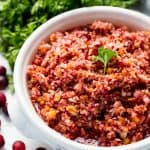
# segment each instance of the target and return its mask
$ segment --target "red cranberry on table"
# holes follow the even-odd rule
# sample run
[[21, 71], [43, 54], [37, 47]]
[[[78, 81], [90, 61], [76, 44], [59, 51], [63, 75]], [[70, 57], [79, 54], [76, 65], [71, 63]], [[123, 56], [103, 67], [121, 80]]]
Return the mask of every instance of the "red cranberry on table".
[[34, 150], [47, 150], [47, 149], [43, 147], [39, 147]]
[[8, 117], [9, 116], [7, 106], [7, 102], [2, 108], [3, 113]]
[[0, 92], [0, 108], [4, 107], [6, 104], [6, 97], [3, 92]]
[[0, 65], [0, 75], [5, 76], [6, 74], [6, 68], [4, 66]]
[[0, 76], [0, 90], [1, 90], [5, 89], [8, 85], [8, 81], [6, 77], [4, 76]]
[[17, 141], [15, 141], [12, 146], [12, 150], [25, 150], [26, 148], [24, 142], [23, 142], [19, 140]]
[[5, 141], [3, 135], [0, 134], [0, 148], [1, 148], [5, 145]]

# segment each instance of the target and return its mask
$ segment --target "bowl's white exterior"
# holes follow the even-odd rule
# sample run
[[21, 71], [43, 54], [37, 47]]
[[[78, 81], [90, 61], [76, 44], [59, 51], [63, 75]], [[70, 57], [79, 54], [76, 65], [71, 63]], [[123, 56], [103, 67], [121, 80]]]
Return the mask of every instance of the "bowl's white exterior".
[[140, 13], [124, 9], [112, 7], [92, 7], [90, 8], [84, 8], [78, 9], [64, 13], [55, 17], [51, 19], [34, 31], [31, 35], [26, 41], [22, 47], [17, 58], [14, 71], [14, 84], [17, 98], [9, 105], [13, 105], [9, 111], [12, 121], [16, 126], [18, 128], [27, 136], [44, 142], [51, 147], [57, 150], [140, 150], [138, 149], [146, 150], [150, 149], [150, 138], [145, 139], [135, 143], [123, 146], [113, 147], [99, 147], [86, 145], [74, 142], [74, 141], [67, 139], [55, 131], [49, 128], [42, 120], [37, 114], [34, 110], [29, 98], [26, 83], [26, 69], [27, 65], [35, 52], [36, 47], [37, 47], [41, 40], [48, 36], [51, 33], [55, 31], [63, 30], [77, 26], [90, 23], [94, 20], [100, 19], [112, 22], [118, 25], [125, 25], [130, 26], [133, 30], [140, 29], [146, 30], [150, 31], [150, 18]]

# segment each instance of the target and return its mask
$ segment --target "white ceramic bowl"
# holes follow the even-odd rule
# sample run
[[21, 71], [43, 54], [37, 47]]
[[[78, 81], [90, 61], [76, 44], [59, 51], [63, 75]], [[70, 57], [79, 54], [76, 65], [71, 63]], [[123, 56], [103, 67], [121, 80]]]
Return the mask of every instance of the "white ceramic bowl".
[[14, 82], [15, 90], [17, 98], [13, 101], [13, 105], [12, 103], [14, 109], [11, 108], [9, 112], [13, 123], [27, 136], [44, 142], [51, 147], [58, 150], [138, 150], [140, 149], [145, 150], [150, 149], [150, 137], [135, 143], [127, 145], [115, 147], [99, 147], [86, 145], [75, 142], [64, 137], [59, 133], [48, 127], [42, 120], [35, 111], [30, 100], [27, 89], [26, 82], [26, 68], [35, 52], [36, 48], [39, 44], [41, 40], [48, 36], [51, 33], [55, 31], [66, 30], [66, 29], [81, 25], [90, 23], [94, 20], [100, 19], [102, 20], [109, 21], [115, 24], [120, 25], [126, 25], [130, 27], [134, 30], [139, 29], [146, 30], [150, 30], [150, 18], [142, 14], [130, 10], [112, 7], [93, 7], [89, 8], [84, 8], [78, 9], [64, 13], [53, 18], [48, 21], [42, 25], [36, 30], [32, 34], [26, 41], [22, 47], [17, 58], [14, 71]]

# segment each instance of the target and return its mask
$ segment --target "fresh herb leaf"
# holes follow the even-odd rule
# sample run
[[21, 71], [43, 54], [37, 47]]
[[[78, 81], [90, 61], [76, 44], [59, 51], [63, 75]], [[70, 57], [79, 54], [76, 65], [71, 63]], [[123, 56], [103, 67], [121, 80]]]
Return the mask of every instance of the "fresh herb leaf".
[[85, 6], [89, 6], [104, 5], [120, 7], [129, 8], [135, 5], [139, 0], [81, 0], [81, 4]]
[[111, 50], [106, 48], [100, 47], [98, 50], [98, 56], [94, 56], [94, 60], [97, 61], [101, 61], [103, 63], [104, 67], [104, 71], [103, 71], [105, 75], [107, 67], [107, 66], [110, 61], [113, 57], [117, 56], [117, 53]]
[[65, 11], [79, 7], [81, 7], [80, 4], [80, 0], [54, 0], [56, 1], [50, 0], [6, 0], [4, 1], [0, 0], [0, 53], [4, 56], [5, 56], [8, 61], [10, 65], [12, 70], [13, 70], [16, 58], [22, 45], [29, 35], [40, 25], [55, 15], [56, 15]]
[[13, 76], [10, 74], [7, 75], [7, 76], [9, 83], [8, 88], [9, 90], [13, 95], [14, 91], [13, 80]]
[[136, 4], [138, 1], [139, 0], [104, 0], [103, 4], [106, 5], [108, 5], [118, 7], [129, 8]]

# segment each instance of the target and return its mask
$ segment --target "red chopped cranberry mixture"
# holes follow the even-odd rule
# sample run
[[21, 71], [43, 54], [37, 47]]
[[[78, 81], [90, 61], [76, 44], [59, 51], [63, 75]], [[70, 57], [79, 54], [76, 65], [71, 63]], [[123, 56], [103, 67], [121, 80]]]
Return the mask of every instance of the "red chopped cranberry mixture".
[[[89, 25], [75, 28], [62, 32], [56, 32], [50, 35], [48, 39], [41, 42], [31, 64], [27, 69], [27, 82], [30, 96], [33, 104], [37, 112], [48, 125], [68, 138], [82, 143], [103, 146], [115, 146], [127, 144], [135, 142], [150, 136], [150, 32], [144, 31], [131, 31], [125, 26], [116, 26], [111, 23], [103, 22], [98, 20]], [[94, 61], [92, 57], [98, 55], [98, 47], [108, 48], [117, 53], [117, 57], [113, 58], [109, 63], [105, 75], [103, 72], [103, 64], [99, 61]]]

